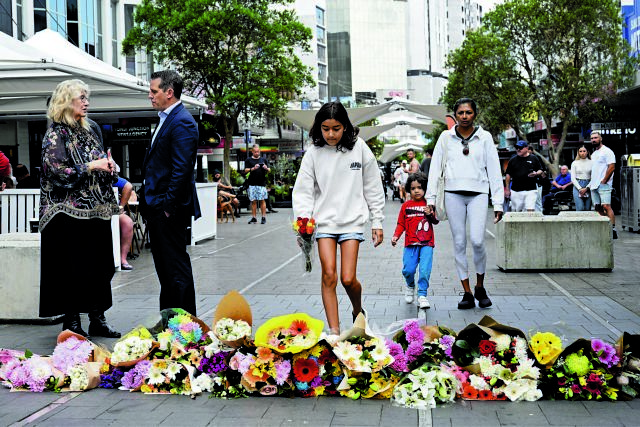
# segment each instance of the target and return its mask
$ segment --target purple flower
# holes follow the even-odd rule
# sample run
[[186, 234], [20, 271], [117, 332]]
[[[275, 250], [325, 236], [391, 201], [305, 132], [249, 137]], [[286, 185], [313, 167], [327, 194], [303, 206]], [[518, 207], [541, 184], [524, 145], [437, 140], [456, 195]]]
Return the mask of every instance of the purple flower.
[[407, 360], [407, 364], [412, 362], [423, 352], [423, 348], [422, 343], [418, 342], [414, 342], [410, 343], [406, 350], [405, 355]]
[[400, 344], [394, 342], [390, 340], [386, 340], [386, 344], [389, 350], [390, 354], [394, 357], [398, 355], [403, 353], [403, 350]]
[[227, 369], [228, 367], [225, 361], [225, 359], [229, 352], [221, 352], [219, 353], [213, 354], [211, 358], [203, 357], [198, 368], [201, 371], [208, 374], [217, 374]]
[[323, 384], [324, 382], [321, 377], [316, 377], [310, 382], [311, 387], [315, 388]]
[[405, 323], [404, 328], [403, 328], [406, 334], [407, 333], [412, 330], [419, 329], [419, 324], [417, 320], [407, 320]]
[[597, 353], [598, 353], [604, 349], [606, 345], [605, 344], [602, 340], [598, 339], [592, 339], [591, 342], [591, 346], [593, 351]]
[[290, 361], [286, 360], [282, 360], [281, 362], [275, 363], [276, 375], [275, 381], [279, 385], [283, 385], [288, 378], [291, 370], [291, 365]]
[[52, 358], [53, 364], [54, 367], [66, 374], [70, 368], [78, 364], [82, 364], [87, 362], [94, 346], [88, 341], [80, 340], [73, 336], [71, 336], [66, 340], [58, 344], [54, 350]]
[[399, 372], [408, 372], [408, 369], [406, 359], [406, 358], [403, 352], [399, 354], [394, 356], [394, 362], [390, 365], [392, 369], [393, 369]]
[[150, 369], [152, 363], [147, 360], [142, 360], [136, 364], [133, 368], [123, 375], [121, 382], [124, 387], [131, 390], [135, 389], [141, 386]]
[[406, 338], [409, 343], [416, 343], [422, 344], [424, 340], [424, 333], [418, 326], [417, 328], [413, 328], [405, 332], [406, 334]]

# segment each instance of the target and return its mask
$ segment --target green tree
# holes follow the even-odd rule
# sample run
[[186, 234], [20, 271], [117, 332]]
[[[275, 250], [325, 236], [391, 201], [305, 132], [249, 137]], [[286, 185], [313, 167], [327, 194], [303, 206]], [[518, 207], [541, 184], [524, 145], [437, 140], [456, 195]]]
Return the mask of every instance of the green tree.
[[229, 179], [229, 157], [234, 125], [241, 114], [247, 118], [280, 117], [286, 108], [286, 102], [305, 86], [314, 84], [310, 68], [304, 65], [296, 53], [296, 48], [308, 53], [311, 30], [299, 22], [297, 15], [289, 6], [294, 0], [142, 0], [135, 13], [135, 25], [123, 41], [123, 52], [128, 53], [140, 48], [153, 53], [156, 62], [175, 67], [190, 84], [191, 93], [197, 96], [204, 96], [223, 119], [225, 131], [224, 174]]
[[596, 105], [615, 96], [618, 90], [631, 85], [639, 61], [629, 55], [630, 48], [622, 35], [622, 21], [619, 0], [507, 0], [485, 15], [482, 28], [469, 34], [462, 46], [449, 57], [449, 66], [453, 68], [444, 100], [450, 107], [461, 95], [476, 98], [482, 110], [481, 123], [494, 133], [511, 125], [522, 138], [522, 124], [534, 110], [546, 122], [547, 138], [551, 142], [552, 121], [557, 118], [563, 123], [560, 141], [557, 145], [549, 144], [549, 166], [553, 174], [557, 173], [561, 152], [564, 146], [569, 127], [579, 120], [578, 111], [605, 111]]

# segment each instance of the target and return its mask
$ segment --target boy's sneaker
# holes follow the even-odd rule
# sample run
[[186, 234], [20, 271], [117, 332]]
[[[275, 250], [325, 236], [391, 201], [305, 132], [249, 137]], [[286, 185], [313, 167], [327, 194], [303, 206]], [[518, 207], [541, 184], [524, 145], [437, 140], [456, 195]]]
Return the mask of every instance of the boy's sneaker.
[[415, 289], [415, 287], [413, 287], [405, 286], [405, 290], [404, 297], [406, 303], [409, 304], [413, 303], [414, 299]]
[[426, 296], [419, 296], [418, 299], [418, 304], [420, 309], [428, 309], [430, 308], [430, 304]]
[[465, 309], [470, 309], [475, 307], [474, 295], [469, 292], [464, 292], [463, 298], [458, 304], [458, 309], [464, 310]]
[[479, 303], [479, 307], [484, 308], [488, 307], [492, 305], [492, 303], [488, 296], [484, 287], [475, 287], [475, 299], [477, 299]]

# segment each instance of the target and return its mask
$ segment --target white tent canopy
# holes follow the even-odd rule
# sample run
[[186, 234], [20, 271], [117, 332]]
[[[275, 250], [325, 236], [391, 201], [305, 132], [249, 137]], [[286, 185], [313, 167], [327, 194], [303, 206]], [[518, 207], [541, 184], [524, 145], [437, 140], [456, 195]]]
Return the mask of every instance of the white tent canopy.
[[386, 144], [383, 149], [383, 151], [379, 159], [380, 162], [385, 163], [389, 162], [406, 152], [408, 149], [412, 149], [416, 151], [421, 151], [427, 143], [422, 142], [410, 141], [405, 142], [401, 142], [394, 144]]
[[[89, 85], [91, 92], [91, 103], [90, 110], [93, 114], [104, 112], [117, 112], [121, 115], [131, 112], [138, 115], [142, 112], [153, 112], [147, 96], [149, 88], [148, 83], [140, 80], [95, 58], [71, 44], [59, 34], [50, 30], [43, 30], [24, 43], [0, 32], [0, 117], [17, 119], [28, 118], [44, 118], [46, 114], [46, 100], [58, 83], [64, 80], [77, 78]], [[207, 104], [182, 95], [182, 100], [187, 108], [206, 110]]]
[[359, 127], [360, 131], [359, 136], [363, 138], [364, 140], [368, 140], [393, 128], [397, 126], [407, 125], [415, 128], [420, 130], [424, 132], [430, 132], [436, 126], [432, 124], [412, 123], [414, 122], [397, 121], [399, 122], [395, 122], [383, 125], [363, 127]]
[[[430, 105], [422, 104], [402, 99], [393, 99], [384, 103], [375, 106], [355, 108], [348, 108], [347, 110], [349, 117], [353, 124], [359, 124], [390, 112], [396, 108], [401, 107], [413, 112], [420, 114], [432, 119], [446, 123], [447, 108], [442, 105]], [[313, 123], [317, 110], [288, 110], [286, 118], [303, 129], [310, 129]]]

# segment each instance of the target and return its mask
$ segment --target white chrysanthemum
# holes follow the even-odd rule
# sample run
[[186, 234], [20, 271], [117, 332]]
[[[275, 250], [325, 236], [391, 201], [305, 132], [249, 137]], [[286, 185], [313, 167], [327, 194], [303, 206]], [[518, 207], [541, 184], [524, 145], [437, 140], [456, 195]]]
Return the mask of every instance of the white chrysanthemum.
[[494, 364], [491, 358], [490, 358], [486, 356], [481, 356], [474, 359], [473, 363], [477, 363], [483, 376], [492, 376], [494, 372]]
[[356, 346], [347, 341], [342, 341], [337, 343], [333, 349], [334, 353], [339, 359], [344, 360], [349, 360], [358, 357], [362, 353], [357, 350]]
[[504, 334], [506, 335], [500, 335], [499, 337], [492, 339], [496, 344], [496, 350], [497, 352], [502, 351], [509, 349], [511, 344], [512, 338], [508, 335]]
[[534, 365], [534, 361], [531, 359], [525, 358], [520, 360], [516, 373], [519, 378], [526, 378], [530, 379], [535, 380], [539, 379], [540, 375], [540, 369]]
[[214, 384], [214, 380], [210, 376], [206, 374], [201, 374], [201, 375], [193, 379], [191, 383], [192, 389], [193, 391], [212, 392]]
[[180, 364], [176, 362], [173, 362], [169, 363], [164, 371], [164, 372], [170, 380], [175, 380], [176, 376], [180, 371], [182, 368], [181, 364]]
[[524, 400], [532, 402], [541, 399], [543, 395], [541, 390], [540, 390], [536, 388], [528, 390], [524, 393]]
[[165, 381], [165, 377], [162, 371], [162, 369], [154, 366], [152, 366], [149, 370], [147, 377], [148, 377], [148, 383], [151, 385], [161, 384]]
[[513, 381], [507, 385], [504, 389], [504, 393], [507, 398], [511, 401], [516, 401], [521, 400], [523, 396], [527, 389], [521, 381]]
[[475, 375], [470, 375], [469, 378], [470, 385], [478, 390], [489, 390], [490, 388], [486, 381], [482, 377]]
[[86, 390], [89, 384], [87, 373], [84, 367], [80, 365], [77, 365], [71, 368], [70, 368], [68, 373], [71, 380], [69, 387], [71, 391], [79, 391]]
[[515, 351], [515, 357], [520, 361], [524, 360], [524, 359], [528, 358], [528, 349], [527, 345], [526, 340], [525, 340], [521, 338], [516, 338]]
[[387, 346], [382, 342], [378, 342], [374, 348], [370, 353], [371, 357], [376, 361], [379, 362], [387, 360], [390, 356], [389, 350]]

